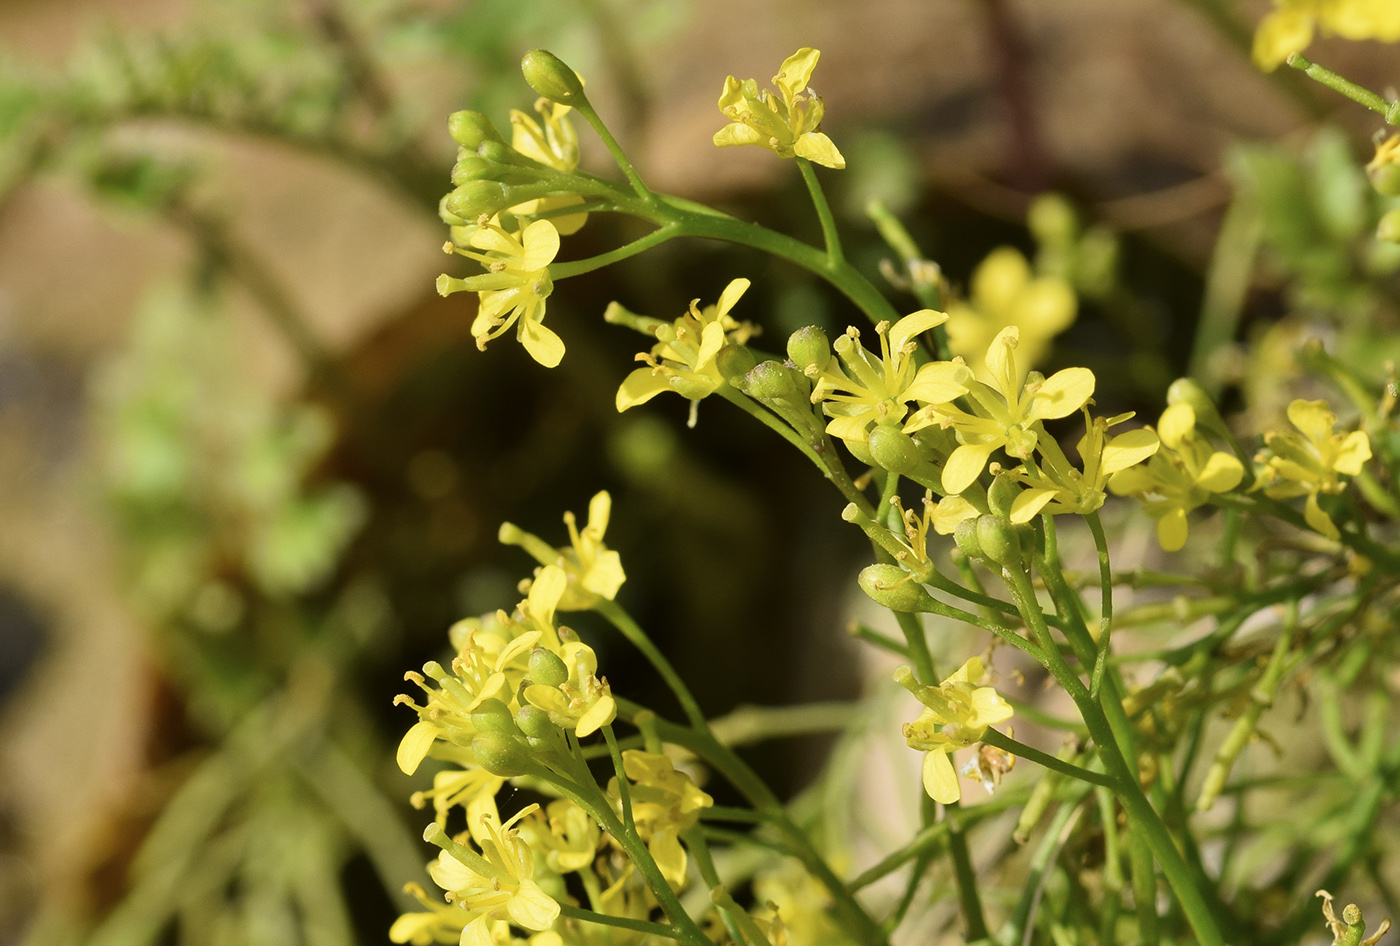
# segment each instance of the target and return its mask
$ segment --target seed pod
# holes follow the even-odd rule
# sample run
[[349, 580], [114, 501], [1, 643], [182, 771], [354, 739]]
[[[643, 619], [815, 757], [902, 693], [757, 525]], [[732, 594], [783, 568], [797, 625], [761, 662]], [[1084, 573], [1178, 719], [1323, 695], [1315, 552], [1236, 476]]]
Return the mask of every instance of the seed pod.
[[861, 589], [877, 603], [892, 610], [907, 613], [927, 612], [932, 610], [935, 603], [921, 585], [902, 569], [893, 564], [875, 564], [864, 568], [857, 579]]
[[562, 659], [552, 652], [544, 648], [536, 647], [531, 653], [528, 663], [530, 678], [536, 683], [555, 688], [568, 680], [568, 670]]

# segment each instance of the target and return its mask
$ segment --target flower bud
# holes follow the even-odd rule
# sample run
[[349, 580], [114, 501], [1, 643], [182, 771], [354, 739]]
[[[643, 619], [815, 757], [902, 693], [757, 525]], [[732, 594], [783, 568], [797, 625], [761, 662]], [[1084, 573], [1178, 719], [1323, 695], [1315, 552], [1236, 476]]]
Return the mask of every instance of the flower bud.
[[482, 701], [471, 713], [472, 724], [479, 732], [507, 736], [514, 735], [518, 732], [508, 706], [498, 699], [488, 699]]
[[992, 514], [1002, 519], [1009, 520], [1012, 506], [1021, 491], [1019, 487], [1010, 476], [1000, 474], [995, 477], [991, 486], [988, 491], [988, 505]]
[[778, 400], [791, 396], [796, 389], [788, 368], [776, 361], [770, 360], [759, 364], [744, 375], [737, 387], [753, 398]]
[[982, 549], [978, 535], [976, 518], [967, 518], [957, 523], [954, 532], [954, 538], [957, 548], [970, 558], [976, 560], [982, 560], [986, 557]]
[[718, 352], [715, 359], [715, 363], [722, 376], [732, 384], [741, 378], [755, 367], [757, 363], [755, 356], [747, 347], [739, 345], [727, 345]]
[[457, 161], [452, 170], [451, 179], [454, 186], [460, 186], [470, 181], [491, 178], [498, 169], [495, 163], [474, 155], [467, 155]]
[[494, 734], [479, 734], [472, 741], [472, 752], [478, 764], [489, 773], [505, 778], [515, 777], [525, 773], [529, 764], [528, 758], [519, 745], [510, 740]]
[[1386, 163], [1367, 171], [1375, 191], [1387, 196], [1400, 196], [1400, 164], [1392, 163]]
[[1179, 378], [1170, 385], [1167, 394], [1167, 404], [1184, 403], [1191, 407], [1195, 417], [1197, 426], [1213, 434], [1224, 437], [1228, 436], [1228, 429], [1214, 402], [1198, 382], [1190, 378]]
[[932, 611], [935, 602], [922, 586], [900, 567], [890, 564], [873, 564], [862, 570], [858, 579], [859, 586], [873, 600], [882, 606], [898, 612], [912, 613]]
[[552, 652], [544, 648], [536, 647], [529, 656], [528, 665], [530, 679], [536, 683], [551, 687], [557, 687], [568, 680], [568, 670], [562, 659]]
[[1030, 206], [1027, 216], [1027, 226], [1039, 242], [1054, 244], [1067, 244], [1075, 239], [1078, 229], [1078, 223], [1074, 209], [1068, 200], [1060, 194], [1050, 193], [1037, 198]]
[[463, 110], [452, 113], [448, 119], [448, 133], [461, 147], [474, 152], [484, 141], [505, 142], [488, 117], [477, 111]]
[[913, 472], [919, 465], [923, 459], [916, 444], [910, 437], [894, 426], [877, 423], [868, 433], [868, 448], [871, 455], [879, 466], [888, 471], [899, 474], [907, 474]]
[[515, 722], [519, 729], [532, 739], [547, 739], [551, 737], [558, 731], [558, 727], [550, 720], [547, 712], [531, 704], [526, 704], [516, 711]]
[[815, 367], [818, 372], [826, 370], [832, 356], [831, 345], [825, 332], [819, 326], [807, 326], [796, 331], [789, 337], [786, 349], [788, 357], [804, 374], [808, 368]]
[[522, 72], [527, 83], [538, 94], [549, 100], [560, 104], [573, 105], [584, 99], [583, 86], [577, 74], [557, 57], [546, 50], [536, 49], [526, 53], [521, 62]]
[[1400, 243], [1400, 208], [1387, 212], [1381, 219], [1378, 226], [1376, 235], [1379, 240], [1392, 243]]
[[1021, 559], [1021, 544], [1020, 537], [1009, 522], [993, 515], [982, 515], [976, 521], [976, 536], [984, 557], [997, 564], [1005, 566], [1019, 563]]
[[510, 204], [510, 200], [506, 195], [506, 188], [498, 182], [487, 180], [474, 180], [455, 188], [446, 198], [444, 206], [447, 211], [467, 221], [474, 221], [483, 214], [492, 215]]

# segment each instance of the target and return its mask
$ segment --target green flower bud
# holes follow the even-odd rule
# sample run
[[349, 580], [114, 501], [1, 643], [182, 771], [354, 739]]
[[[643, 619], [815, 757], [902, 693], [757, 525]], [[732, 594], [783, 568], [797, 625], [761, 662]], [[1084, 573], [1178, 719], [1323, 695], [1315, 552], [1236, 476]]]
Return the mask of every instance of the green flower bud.
[[1376, 191], [1387, 196], [1400, 196], [1400, 164], [1386, 163], [1368, 172], [1372, 185]]
[[868, 448], [871, 455], [879, 466], [894, 473], [907, 474], [917, 469], [923, 459], [917, 446], [911, 438], [896, 427], [877, 423], [870, 431], [868, 437]]
[[536, 93], [553, 102], [570, 105], [584, 99], [583, 86], [577, 74], [560, 59], [546, 50], [536, 49], [526, 53], [521, 62], [522, 72], [527, 83]]
[[474, 155], [469, 155], [458, 160], [452, 170], [451, 179], [454, 186], [460, 186], [470, 181], [491, 178], [499, 168], [496, 164]]
[[552, 652], [544, 648], [536, 647], [532, 652], [528, 660], [529, 676], [536, 683], [551, 687], [557, 687], [568, 680], [568, 670], [562, 659]]
[[518, 152], [503, 142], [491, 140], [485, 140], [475, 150], [476, 156], [486, 161], [498, 164], [516, 164], [521, 163], [522, 159]]
[[1006, 566], [1019, 563], [1021, 559], [1021, 538], [1009, 522], [993, 515], [982, 515], [976, 521], [977, 540], [985, 557], [994, 563]]
[[455, 188], [447, 197], [444, 205], [447, 211], [465, 220], [474, 221], [484, 214], [494, 214], [510, 204], [505, 187], [498, 182], [486, 180], [474, 180]]
[[750, 396], [760, 399], [771, 399], [778, 400], [789, 397], [795, 392], [796, 388], [788, 369], [778, 361], [770, 360], [761, 363], [746, 373], [736, 386]]
[[487, 699], [478, 704], [471, 714], [472, 723], [479, 732], [507, 736], [514, 735], [518, 732], [508, 705], [497, 699]]
[[957, 548], [970, 558], [977, 560], [982, 560], [986, 558], [981, 546], [978, 535], [976, 518], [968, 518], [959, 522], [955, 528], [954, 537]]
[[895, 611], [907, 613], [927, 612], [933, 610], [935, 602], [922, 586], [900, 567], [890, 564], [873, 564], [862, 570], [858, 579], [859, 586], [870, 597], [880, 605]]
[[832, 357], [831, 345], [825, 332], [819, 326], [807, 326], [796, 331], [789, 337], [786, 349], [788, 357], [804, 374], [808, 368], [813, 367], [820, 372], [826, 369]]
[[1075, 211], [1069, 201], [1063, 195], [1051, 193], [1037, 198], [1030, 206], [1027, 217], [1027, 226], [1039, 242], [1054, 244], [1063, 244], [1070, 243], [1076, 238], [1078, 227]]
[[715, 363], [722, 376], [732, 384], [739, 380], [756, 366], [757, 361], [754, 355], [747, 347], [739, 345], [727, 345], [718, 352], [715, 359]]
[[1011, 477], [1002, 474], [995, 477], [991, 486], [988, 491], [988, 505], [991, 513], [999, 518], [1009, 521], [1012, 505], [1020, 493], [1020, 489]]
[[529, 766], [528, 756], [516, 742], [493, 734], [479, 734], [472, 741], [472, 752], [478, 764], [492, 774], [506, 779], [524, 774]]
[[452, 113], [448, 119], [448, 134], [462, 147], [474, 152], [485, 141], [505, 142], [488, 117], [477, 111], [463, 110]]
[[1376, 235], [1379, 240], [1392, 243], [1400, 243], [1400, 208], [1387, 212], [1381, 219], [1378, 226]]
[[549, 739], [558, 731], [558, 727], [550, 720], [547, 712], [528, 703], [515, 712], [515, 722], [519, 729], [532, 739]]
[[1218, 436], [1224, 437], [1228, 436], [1228, 429], [1214, 402], [1198, 382], [1190, 378], [1179, 378], [1170, 385], [1167, 394], [1167, 402], [1170, 406], [1181, 402], [1189, 405], [1194, 413], [1198, 427]]

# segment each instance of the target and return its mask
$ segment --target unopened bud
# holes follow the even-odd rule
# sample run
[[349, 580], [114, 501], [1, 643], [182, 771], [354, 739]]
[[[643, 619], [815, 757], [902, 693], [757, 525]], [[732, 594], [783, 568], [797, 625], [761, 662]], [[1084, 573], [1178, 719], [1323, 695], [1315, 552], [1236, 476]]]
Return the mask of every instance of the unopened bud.
[[906, 474], [913, 472], [923, 460], [917, 445], [913, 439], [894, 426], [877, 423], [870, 431], [868, 437], [868, 448], [871, 455], [879, 466], [893, 473]]
[[549, 100], [560, 104], [573, 105], [584, 98], [582, 83], [577, 74], [560, 59], [546, 50], [536, 49], [526, 53], [521, 62], [522, 72], [527, 83], [538, 94]]
[[1009, 521], [1012, 505], [1020, 494], [1020, 488], [1010, 476], [1003, 474], [998, 474], [988, 491], [988, 505], [991, 513], [998, 517]]
[[457, 161], [452, 170], [451, 179], [454, 186], [460, 186], [470, 181], [491, 178], [498, 169], [496, 164], [475, 155], [467, 155]]
[[978, 543], [984, 556], [991, 561], [1004, 566], [1011, 565], [1019, 562], [1021, 557], [1021, 545], [1020, 538], [1009, 522], [993, 515], [982, 515], [976, 521], [976, 531]]
[[551, 687], [557, 687], [567, 681], [569, 675], [567, 667], [559, 656], [544, 648], [538, 647], [531, 652], [528, 663], [530, 679], [536, 683]]
[[788, 339], [786, 350], [789, 359], [803, 372], [814, 366], [817, 371], [825, 371], [832, 357], [831, 345], [825, 331], [817, 326], [806, 326], [793, 333]]
[[527, 704], [515, 712], [515, 722], [519, 729], [532, 739], [544, 739], [552, 737], [559, 728], [550, 720], [547, 712], [531, 704]]
[[511, 736], [518, 732], [508, 705], [497, 699], [485, 699], [472, 712], [471, 717], [473, 725], [480, 733], [490, 733], [502, 736]]
[[935, 602], [919, 583], [898, 566], [890, 564], [873, 564], [862, 570], [858, 579], [859, 586], [870, 597], [879, 604], [894, 611], [908, 613], [927, 612], [933, 609]]
[[487, 180], [473, 180], [455, 188], [446, 198], [444, 205], [447, 211], [465, 220], [474, 221], [483, 214], [492, 215], [510, 204], [505, 187], [498, 182]]
[[954, 532], [954, 538], [957, 548], [971, 559], [982, 560], [986, 557], [983, 551], [978, 537], [977, 518], [967, 518], [957, 523]]
[[761, 363], [746, 373], [737, 387], [754, 398], [779, 400], [791, 396], [795, 391], [795, 386], [788, 369], [779, 362], [771, 360]]
[[1386, 163], [1367, 171], [1375, 191], [1387, 196], [1400, 196], [1400, 164], [1392, 163]]
[[1376, 235], [1379, 240], [1392, 243], [1400, 243], [1400, 208], [1387, 212], [1381, 219], [1378, 226]]
[[1169, 386], [1167, 394], [1167, 404], [1184, 403], [1191, 407], [1198, 427], [1218, 436], [1224, 437], [1228, 436], [1228, 429], [1214, 402], [1198, 382], [1190, 378], [1179, 378]]
[[482, 768], [494, 775], [505, 778], [515, 777], [525, 773], [529, 765], [528, 757], [521, 747], [510, 740], [494, 734], [479, 734], [472, 741], [472, 751], [476, 761]]
[[747, 347], [739, 345], [727, 345], [718, 352], [715, 359], [715, 363], [722, 376], [732, 384], [741, 378], [755, 367], [757, 363], [755, 356]]
[[452, 113], [448, 119], [448, 133], [461, 147], [474, 152], [485, 141], [495, 141], [504, 145], [504, 140], [486, 115], [476, 111], [463, 110]]
[[1078, 229], [1078, 224], [1073, 207], [1065, 197], [1059, 194], [1050, 193], [1037, 198], [1031, 205], [1027, 217], [1027, 226], [1038, 241], [1053, 244], [1065, 244], [1074, 240]]

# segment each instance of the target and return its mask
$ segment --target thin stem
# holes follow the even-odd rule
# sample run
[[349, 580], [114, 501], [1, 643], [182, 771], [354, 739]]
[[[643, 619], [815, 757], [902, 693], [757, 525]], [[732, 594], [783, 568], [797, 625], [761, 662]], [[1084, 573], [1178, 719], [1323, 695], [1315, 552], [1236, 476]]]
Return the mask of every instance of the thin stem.
[[811, 197], [821, 224], [829, 264], [834, 268], [846, 263], [835, 221], [827, 200], [810, 161], [797, 155], [794, 160], [798, 167]]
[[598, 115], [589, 101], [581, 96], [571, 104], [588, 121], [628, 180], [637, 196], [649, 204], [656, 204], [656, 196], [644, 183], [616, 140]]
[[586, 259], [549, 265], [551, 279], [559, 280], [587, 273], [630, 257], [681, 235], [679, 225], [672, 223], [662, 225], [656, 230], [613, 250]]
[[1300, 53], [1295, 52], [1289, 55], [1286, 61], [1289, 66], [1305, 73], [1308, 77], [1381, 115], [1387, 124], [1393, 125], [1400, 124], [1400, 102], [1388, 102], [1378, 94], [1308, 60]]
[[925, 632], [920, 621], [915, 615], [902, 612], [893, 612], [907, 643], [910, 656], [914, 666], [915, 676], [919, 682], [929, 686], [936, 686], [939, 681], [934, 667]]
[[731, 746], [760, 742], [768, 739], [838, 731], [849, 726], [859, 704], [845, 701], [832, 701], [774, 707], [746, 705], [738, 707], [727, 715], [709, 721], [710, 730], [720, 743]]
[[[959, 823], [955, 821], [951, 824], [948, 837], [949, 851], [954, 868], [954, 874], [966, 927], [965, 938], [969, 941], [983, 940], [988, 934], [987, 926], [980, 899], [976, 875], [967, 845], [966, 836]], [[958, 810], [957, 802], [952, 802], [944, 810]]]
[[693, 728], [703, 732], [707, 727], [706, 718], [698, 703], [667, 658], [659, 650], [644, 631], [617, 602], [604, 599], [594, 605], [594, 609], [617, 628], [646, 658], [666, 683], [679, 702], [683, 711]]
[[604, 725], [602, 728], [612, 761], [617, 781], [619, 795], [623, 817], [624, 827], [629, 833], [636, 833], [636, 829], [630, 794], [630, 787], [619, 748], [611, 725]]
[[[698, 823], [685, 830], [682, 836], [687, 846], [695, 857], [697, 868], [705, 884], [712, 889], [722, 886], [704, 831]], [[736, 943], [742, 941], [742, 935], [738, 924], [735, 919], [723, 905], [717, 904], [722, 919], [731, 936]]]
[[674, 927], [647, 921], [609, 915], [574, 906], [565, 902], [557, 902], [561, 915], [582, 921], [634, 931], [670, 940], [679, 939], [680, 931]]
[[1085, 768], [1055, 757], [1003, 734], [994, 729], [988, 728], [984, 733], [981, 741], [987, 744], [1038, 764], [1045, 768], [1061, 773], [1077, 780], [1095, 785], [1113, 788], [1118, 786], [1117, 780], [1108, 775]]
[[1099, 563], [1101, 595], [1099, 632], [1096, 655], [1091, 680], [1090, 697], [1098, 699], [1105, 674], [1111, 649], [1110, 640], [1113, 618], [1112, 585], [1112, 574], [1106, 537], [1096, 510], [1084, 517], [1094, 538]]

